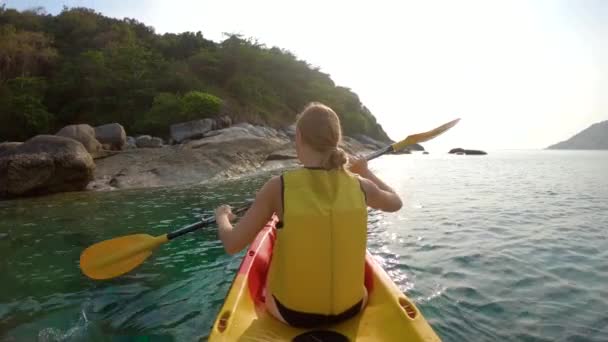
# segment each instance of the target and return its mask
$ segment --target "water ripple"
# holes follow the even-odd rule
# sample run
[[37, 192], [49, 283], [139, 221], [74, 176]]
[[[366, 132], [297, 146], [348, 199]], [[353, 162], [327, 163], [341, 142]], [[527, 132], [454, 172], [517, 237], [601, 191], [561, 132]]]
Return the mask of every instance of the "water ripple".
[[[438, 155], [391, 156], [375, 160], [372, 167], [405, 198], [403, 210], [393, 214], [370, 210], [368, 248], [398, 286], [412, 298], [444, 341], [606, 341], [608, 330], [608, 198], [608, 155], [604, 152], [557, 153], [553, 151], [491, 153], [486, 159]], [[212, 209], [223, 202], [238, 203], [250, 197], [268, 177], [261, 176], [225, 184], [96, 193], [76, 193], [0, 202], [0, 284], [0, 341], [90, 341], [123, 340], [125, 336], [151, 336], [167, 340], [195, 340], [206, 337], [242, 258], [226, 256], [212, 226], [163, 246], [136, 270], [120, 278], [102, 282], [89, 281], [78, 271], [78, 259], [82, 249], [96, 242], [117, 236], [143, 232], [158, 235], [212, 214]]]

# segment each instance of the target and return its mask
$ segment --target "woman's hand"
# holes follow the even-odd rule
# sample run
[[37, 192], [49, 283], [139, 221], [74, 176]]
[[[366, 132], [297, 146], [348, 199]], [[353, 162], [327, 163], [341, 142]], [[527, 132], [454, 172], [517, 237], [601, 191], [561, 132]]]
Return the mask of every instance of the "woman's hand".
[[364, 157], [360, 157], [352, 156], [349, 159], [350, 163], [349, 168], [350, 171], [363, 177], [366, 178], [369, 176], [370, 172], [367, 161]]
[[224, 220], [228, 220], [228, 222], [235, 220], [237, 216], [233, 214], [230, 206], [226, 205], [222, 205], [215, 209], [215, 214], [216, 222], [220, 223], [219, 222]]

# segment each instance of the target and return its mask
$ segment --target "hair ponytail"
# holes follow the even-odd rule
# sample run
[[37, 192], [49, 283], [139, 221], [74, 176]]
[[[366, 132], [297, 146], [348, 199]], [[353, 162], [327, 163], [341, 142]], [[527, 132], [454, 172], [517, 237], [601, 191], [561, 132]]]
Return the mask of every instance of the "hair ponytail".
[[297, 129], [300, 133], [304, 143], [311, 147], [314, 150], [325, 156], [321, 166], [326, 169], [343, 169], [348, 160], [346, 153], [338, 146], [342, 138], [342, 133], [339, 116], [331, 109], [327, 106], [317, 102], [311, 102], [298, 117], [296, 124]]
[[329, 169], [327, 170], [336, 169], [344, 170], [344, 165], [348, 162], [348, 158], [346, 153], [342, 148], [337, 147], [337, 148], [332, 149], [328, 152], [326, 157], [324, 160], [322, 165], [324, 169]]

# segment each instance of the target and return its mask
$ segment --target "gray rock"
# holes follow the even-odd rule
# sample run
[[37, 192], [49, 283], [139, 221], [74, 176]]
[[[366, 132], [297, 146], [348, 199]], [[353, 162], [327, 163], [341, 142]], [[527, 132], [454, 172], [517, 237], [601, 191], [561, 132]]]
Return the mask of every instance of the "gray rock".
[[0, 143], [0, 153], [1, 155], [4, 151], [8, 151], [13, 149], [21, 145], [23, 143], [19, 142], [2, 142], [4, 143]]
[[454, 148], [447, 152], [451, 154], [462, 155], [485, 155], [488, 154], [484, 151], [478, 150], [474, 150], [458, 148]]
[[216, 122], [212, 119], [204, 119], [200, 120], [196, 120], [182, 123], [175, 124], [170, 126], [170, 131], [171, 137], [176, 143], [181, 143], [187, 139], [191, 140], [203, 138], [206, 133], [216, 128]]
[[136, 139], [130, 136], [127, 136], [125, 147], [125, 149], [133, 149], [137, 148], [136, 141]]
[[136, 146], [140, 148], [158, 148], [162, 147], [163, 143], [162, 139], [157, 137], [152, 137], [148, 135], [144, 135], [136, 138]]
[[102, 155], [102, 146], [98, 140], [96, 139], [95, 130], [93, 127], [87, 124], [78, 124], [74, 125], [70, 125], [66, 126], [56, 133], [56, 135], [73, 139], [81, 143], [90, 154], [95, 158]]
[[94, 161], [90, 154], [81, 143], [73, 139], [59, 136], [45, 135], [39, 135], [12, 149], [0, 153], [0, 197], [14, 197], [70, 191], [76, 191], [85, 189], [87, 184], [92, 180], [95, 167]]
[[215, 119], [216, 124], [215, 125], [216, 128], [214, 129], [221, 129], [229, 127], [232, 125], [232, 119], [228, 116], [226, 114]]
[[117, 123], [112, 123], [103, 125], [94, 128], [95, 132], [95, 137], [101, 144], [105, 144], [109, 145], [111, 150], [122, 150], [126, 144], [127, 140], [126, 137], [126, 133], [123, 126]]
[[281, 160], [297, 159], [297, 153], [295, 150], [294, 146], [291, 146], [287, 148], [272, 152], [266, 159], [266, 161]]
[[296, 131], [296, 125], [294, 124], [291, 125], [283, 129], [284, 133], [291, 139], [295, 139]]

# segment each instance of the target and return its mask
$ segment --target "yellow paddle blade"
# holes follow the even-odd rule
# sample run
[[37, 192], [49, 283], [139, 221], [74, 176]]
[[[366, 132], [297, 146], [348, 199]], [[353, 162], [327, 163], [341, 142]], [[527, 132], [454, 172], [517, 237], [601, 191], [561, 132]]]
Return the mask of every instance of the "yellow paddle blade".
[[84, 250], [80, 257], [80, 267], [83, 273], [90, 278], [100, 280], [114, 278], [130, 271], [138, 266], [149, 257], [155, 248], [168, 241], [166, 234], [156, 237], [146, 234], [134, 234], [103, 241], [93, 245]]
[[432, 139], [443, 133], [448, 130], [454, 126], [458, 123], [460, 119], [456, 119], [451, 121], [432, 130], [422, 133], [415, 134], [409, 136], [405, 139], [392, 145], [393, 151], [399, 151], [407, 146], [427, 141]]

